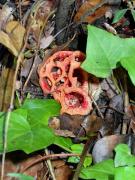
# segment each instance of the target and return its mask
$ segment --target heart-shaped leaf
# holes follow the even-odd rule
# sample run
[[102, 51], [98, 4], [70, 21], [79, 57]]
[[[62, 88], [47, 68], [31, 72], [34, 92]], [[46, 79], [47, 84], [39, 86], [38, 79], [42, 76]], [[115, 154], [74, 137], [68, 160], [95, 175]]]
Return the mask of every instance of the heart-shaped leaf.
[[[55, 116], [59, 114], [60, 108], [60, 106], [56, 101], [52, 100], [26, 100], [26, 101], [22, 107], [22, 108], [16, 110], [12, 112], [11, 113], [9, 124], [7, 142], [7, 151], [22, 150], [26, 152], [26, 153], [30, 153], [37, 150], [44, 148], [54, 143], [55, 139], [55, 135], [52, 129], [50, 129], [47, 125], [47, 123], [50, 117], [55, 115]], [[2, 152], [3, 148], [3, 142], [2, 144], [3, 138], [3, 133], [4, 123], [6, 118], [6, 114], [2, 113], [0, 115], [0, 152]]]
[[98, 77], [106, 78], [110, 75], [112, 70], [117, 67], [117, 63], [121, 63], [122, 66], [127, 70], [132, 81], [135, 85], [135, 68], [133, 68], [135, 65], [135, 38], [128, 38], [124, 39], [117, 36], [112, 35], [112, 34], [107, 32], [104, 30], [89, 25], [88, 28], [87, 51], [86, 49], [86, 59], [82, 64], [82, 68], [88, 72], [93, 74]]

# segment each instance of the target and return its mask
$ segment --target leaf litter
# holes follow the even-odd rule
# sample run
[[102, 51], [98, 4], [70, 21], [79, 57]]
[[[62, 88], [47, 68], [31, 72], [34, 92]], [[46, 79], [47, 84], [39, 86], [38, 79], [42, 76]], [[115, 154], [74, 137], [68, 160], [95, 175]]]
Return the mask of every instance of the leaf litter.
[[[1, 77], [0, 86], [0, 106], [1, 110], [0, 115], [1, 124], [0, 129], [1, 136], [0, 141], [0, 151], [3, 155], [3, 144], [6, 140], [6, 159], [0, 163], [1, 170], [1, 179], [7, 179], [14, 177], [21, 179], [39, 179], [39, 178], [63, 180], [64, 179], [72, 179], [76, 180], [79, 176], [83, 179], [104, 179], [110, 176], [118, 178], [122, 177], [122, 173], [129, 172], [133, 175], [134, 165], [134, 134], [135, 130], [134, 115], [134, 107], [135, 103], [134, 94], [135, 73], [134, 66], [134, 2], [106, 0], [104, 1], [81, 1], [58, 1], [21, 1], [17, 1], [1, 4], [0, 15], [0, 73]], [[76, 51], [86, 53], [86, 59], [80, 60], [81, 56], [65, 56], [60, 52], [69, 52], [73, 55]], [[3, 141], [3, 126], [8, 115], [9, 117], [7, 139]], [[92, 103], [88, 108], [87, 113], [82, 113], [81, 107], [85, 107], [87, 101]], [[44, 74], [51, 79], [47, 81], [48, 88], [53, 83], [53, 88], [47, 92], [46, 87], [46, 81]], [[62, 77], [67, 78], [69, 82], [61, 80], [61, 83], [56, 85], [57, 79]], [[123, 145], [116, 147], [122, 143], [127, 144], [131, 149], [133, 155], [130, 154], [128, 148]], [[42, 84], [39, 80], [42, 73], [43, 77]], [[58, 102], [52, 100], [53, 96]], [[116, 171], [114, 165], [119, 167]], [[39, 70], [43, 71], [38, 76]], [[86, 31], [86, 25], [88, 25], [88, 31]], [[110, 166], [111, 172], [107, 171]], [[113, 153], [115, 148], [116, 156]], [[60, 54], [58, 58], [55, 54]], [[50, 61], [52, 57], [54, 62]], [[124, 167], [129, 165], [133, 167]], [[64, 87], [59, 90], [60, 86]], [[99, 173], [95, 172], [100, 169]], [[127, 173], [124, 177], [128, 177]], [[61, 107], [63, 111], [60, 112]]]

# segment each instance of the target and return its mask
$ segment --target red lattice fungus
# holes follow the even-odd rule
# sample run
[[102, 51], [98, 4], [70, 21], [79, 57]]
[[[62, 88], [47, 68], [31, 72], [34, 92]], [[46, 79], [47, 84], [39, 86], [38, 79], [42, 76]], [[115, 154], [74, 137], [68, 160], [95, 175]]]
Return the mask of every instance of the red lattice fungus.
[[52, 94], [54, 98], [55, 99], [60, 102], [62, 107], [61, 112], [62, 113], [67, 113], [73, 115], [77, 114], [84, 115], [88, 114], [91, 111], [92, 107], [90, 98], [88, 95], [88, 73], [84, 71], [80, 68], [80, 66], [82, 62], [85, 58], [85, 56], [82, 52], [78, 51], [59, 51], [47, 59], [40, 67], [38, 71], [39, 75], [39, 82], [44, 94]]

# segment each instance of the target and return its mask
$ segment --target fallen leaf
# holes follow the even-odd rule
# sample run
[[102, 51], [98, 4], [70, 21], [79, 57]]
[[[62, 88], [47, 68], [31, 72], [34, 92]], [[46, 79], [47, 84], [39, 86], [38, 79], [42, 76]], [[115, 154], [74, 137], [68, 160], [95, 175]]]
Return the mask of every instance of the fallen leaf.
[[65, 137], [69, 137], [74, 138], [75, 136], [72, 131], [66, 130], [56, 130], [54, 131], [56, 135]]
[[13, 43], [14, 46], [17, 50], [19, 52], [23, 44], [24, 37], [25, 31], [25, 29], [19, 22], [15, 21], [11, 21], [7, 23], [6, 27], [6, 31], [8, 35]]
[[40, 44], [40, 48], [44, 49], [50, 46], [51, 44], [54, 40], [54, 36], [50, 35], [50, 36], [42, 38]]
[[53, 1], [48, 0], [44, 1], [37, 1], [35, 4], [27, 22], [27, 28], [30, 28], [30, 39], [29, 44], [30, 48], [34, 49], [36, 45], [37, 46], [40, 40], [39, 38], [42, 38], [41, 34], [44, 29], [46, 30], [47, 26], [49, 22], [48, 23], [48, 18], [53, 14], [54, 10], [55, 9], [57, 5], [57, 1]]
[[102, 3], [102, 0], [89, 0], [84, 3], [82, 5], [77, 12], [77, 13], [74, 18], [75, 23], [76, 22], [81, 22], [79, 21], [84, 22], [91, 23], [105, 15], [105, 12], [108, 10], [109, 6], [104, 4], [103, 5], [99, 5]]
[[65, 113], [59, 116], [60, 122], [60, 129], [63, 130], [67, 130], [71, 131], [75, 134], [77, 135], [79, 130], [80, 130], [81, 126], [82, 121], [83, 123], [84, 118], [83, 116], [77, 115], [72, 115], [72, 116], [68, 114]]
[[14, 8], [10, 6], [10, 8], [8, 4], [9, 3], [5, 3], [3, 7], [2, 5], [2, 9], [0, 9], [0, 30], [3, 29], [3, 25], [4, 27], [6, 22], [7, 23], [9, 21], [13, 20], [13, 15], [12, 15]]
[[69, 180], [71, 176], [72, 172], [71, 168], [67, 165], [66, 165], [64, 161], [60, 160], [54, 160], [56, 161], [52, 161], [52, 164], [55, 170], [55, 176], [57, 180]]
[[15, 56], [17, 56], [22, 46], [23, 42], [24, 35], [25, 33], [25, 29], [19, 22], [15, 21], [12, 21], [8, 22], [5, 29], [6, 29], [6, 34], [4, 31], [0, 31], [0, 43], [2, 44], [9, 49], [10, 52]]
[[15, 56], [19, 55], [18, 54], [18, 52], [13, 43], [11, 39], [8, 35], [9, 34], [4, 33], [6, 32], [0, 31], [0, 43], [6, 47], [7, 47], [10, 52]]
[[84, 118], [84, 120], [81, 125], [85, 130], [87, 135], [89, 134], [90, 136], [90, 133], [96, 133], [98, 130], [99, 132], [99, 130], [103, 124], [103, 120], [95, 115], [92, 114], [87, 116]]

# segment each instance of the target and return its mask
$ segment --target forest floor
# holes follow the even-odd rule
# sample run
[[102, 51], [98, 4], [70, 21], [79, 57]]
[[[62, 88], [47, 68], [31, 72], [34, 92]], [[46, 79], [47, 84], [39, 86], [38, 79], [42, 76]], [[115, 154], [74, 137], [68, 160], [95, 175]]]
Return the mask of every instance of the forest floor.
[[42, 0], [17, 0], [15, 1], [0, 1], [0, 135], [0, 146], [1, 160], [0, 164], [1, 180], [12, 180], [16, 179], [23, 180], [70, 180], [85, 179], [108, 180], [135, 180], [135, 104], [135, 0]]

